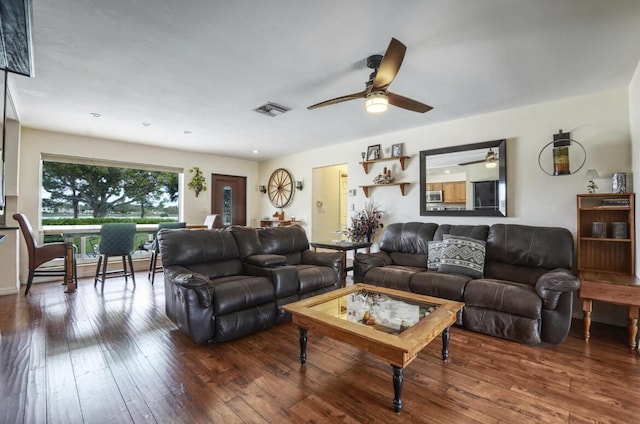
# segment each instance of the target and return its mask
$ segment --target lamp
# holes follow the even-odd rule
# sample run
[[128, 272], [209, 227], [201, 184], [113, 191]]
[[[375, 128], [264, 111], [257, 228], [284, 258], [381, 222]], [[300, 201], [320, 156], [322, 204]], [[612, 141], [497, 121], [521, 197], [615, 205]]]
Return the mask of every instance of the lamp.
[[259, 185], [258, 188], [259, 191], [264, 194], [267, 192], [266, 186], [264, 185]]
[[569, 148], [571, 141], [570, 132], [565, 133], [560, 129], [558, 134], [553, 134], [553, 164], [554, 170], [553, 175], [566, 175], [570, 174], [569, 157]]
[[597, 188], [598, 188], [597, 184], [594, 181], [594, 179], [600, 178], [599, 174], [598, 173], [595, 169], [588, 169], [584, 178], [588, 180], [587, 187], [587, 192], [591, 194], [595, 193]]
[[303, 182], [298, 180], [299, 181], [295, 181], [295, 187], [297, 190], [301, 190], [302, 192], [303, 188]]
[[388, 109], [388, 99], [387, 95], [383, 92], [379, 91], [375, 91], [368, 94], [365, 103], [365, 108], [368, 113], [382, 113]]
[[489, 153], [488, 151], [485, 161], [485, 167], [490, 169], [495, 168], [496, 168], [498, 164], [495, 152], [494, 153], [490, 147]]

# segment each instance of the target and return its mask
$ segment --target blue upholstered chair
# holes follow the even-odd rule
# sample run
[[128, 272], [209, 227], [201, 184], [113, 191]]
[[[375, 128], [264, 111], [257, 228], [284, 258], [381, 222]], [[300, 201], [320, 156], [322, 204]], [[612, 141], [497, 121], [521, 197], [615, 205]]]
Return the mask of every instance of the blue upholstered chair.
[[[135, 279], [131, 255], [135, 245], [136, 223], [107, 223], [101, 225], [100, 240], [98, 251], [99, 256], [94, 283], [94, 288], [100, 279], [103, 289], [105, 279], [115, 277], [124, 277], [126, 282], [128, 282], [127, 278], [131, 276], [135, 288]], [[107, 271], [108, 257], [119, 256], [122, 258], [123, 270]]]
[[[154, 284], [155, 274], [157, 267], [157, 260], [159, 253], [159, 248], [156, 235], [156, 237], [149, 247], [146, 249], [151, 252], [151, 256], [149, 268], [148, 277], [152, 285]], [[186, 222], [162, 222], [158, 224], [158, 232], [163, 229], [177, 229], [186, 228]]]

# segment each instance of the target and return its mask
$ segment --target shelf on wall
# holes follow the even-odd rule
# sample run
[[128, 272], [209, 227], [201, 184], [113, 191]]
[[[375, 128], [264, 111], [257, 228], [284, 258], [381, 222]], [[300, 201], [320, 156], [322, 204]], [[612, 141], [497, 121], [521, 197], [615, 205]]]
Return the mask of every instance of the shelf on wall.
[[404, 162], [411, 157], [409, 156], [400, 156], [398, 157], [382, 158], [374, 160], [370, 160], [359, 162], [363, 167], [366, 174], [370, 173], [369, 172], [369, 165], [374, 163], [399, 160], [401, 167], [402, 170], [405, 170], [406, 163]]
[[378, 187], [399, 186], [402, 196], [405, 196], [405, 187], [409, 185], [411, 183], [405, 182], [394, 182], [396, 183], [381, 184], [363, 185], [359, 187], [362, 188], [362, 189], [364, 193], [367, 198], [369, 197], [369, 189], [376, 187]]

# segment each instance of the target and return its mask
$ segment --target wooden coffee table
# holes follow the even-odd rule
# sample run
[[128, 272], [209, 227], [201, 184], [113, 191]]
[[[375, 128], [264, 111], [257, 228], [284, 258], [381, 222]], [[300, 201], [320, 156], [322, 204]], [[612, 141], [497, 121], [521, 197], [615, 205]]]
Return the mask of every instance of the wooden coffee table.
[[394, 394], [393, 407], [396, 412], [400, 412], [402, 407], [401, 395], [403, 380], [403, 369], [416, 358], [419, 352], [437, 336], [442, 335], [442, 360], [448, 360], [449, 328], [455, 323], [457, 314], [463, 307], [464, 303], [364, 284], [358, 284], [282, 306], [292, 314], [293, 322], [299, 326], [300, 354], [300, 362], [304, 365], [306, 361], [307, 330], [311, 330], [362, 349], [387, 361], [392, 365]]

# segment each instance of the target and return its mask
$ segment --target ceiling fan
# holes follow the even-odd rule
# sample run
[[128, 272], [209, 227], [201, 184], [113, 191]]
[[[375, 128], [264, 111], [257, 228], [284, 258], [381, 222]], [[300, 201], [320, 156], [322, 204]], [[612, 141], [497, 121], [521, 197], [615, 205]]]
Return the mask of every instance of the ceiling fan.
[[384, 56], [378, 55], [372, 55], [367, 58], [367, 66], [373, 70], [364, 90], [360, 92], [354, 93], [321, 102], [308, 107], [309, 110], [331, 105], [351, 100], [366, 98], [365, 106], [368, 113], [378, 113], [386, 111], [389, 104], [415, 112], [424, 113], [432, 109], [432, 107], [414, 100], [388, 91], [388, 87], [395, 78], [401, 66], [406, 50], [406, 46], [396, 39], [392, 38]]
[[458, 164], [459, 166], [472, 165], [470, 164], [485, 163], [486, 168], [493, 168], [497, 167], [498, 161], [498, 157], [497, 152], [494, 152], [491, 147], [486, 155], [484, 159], [477, 160]]

